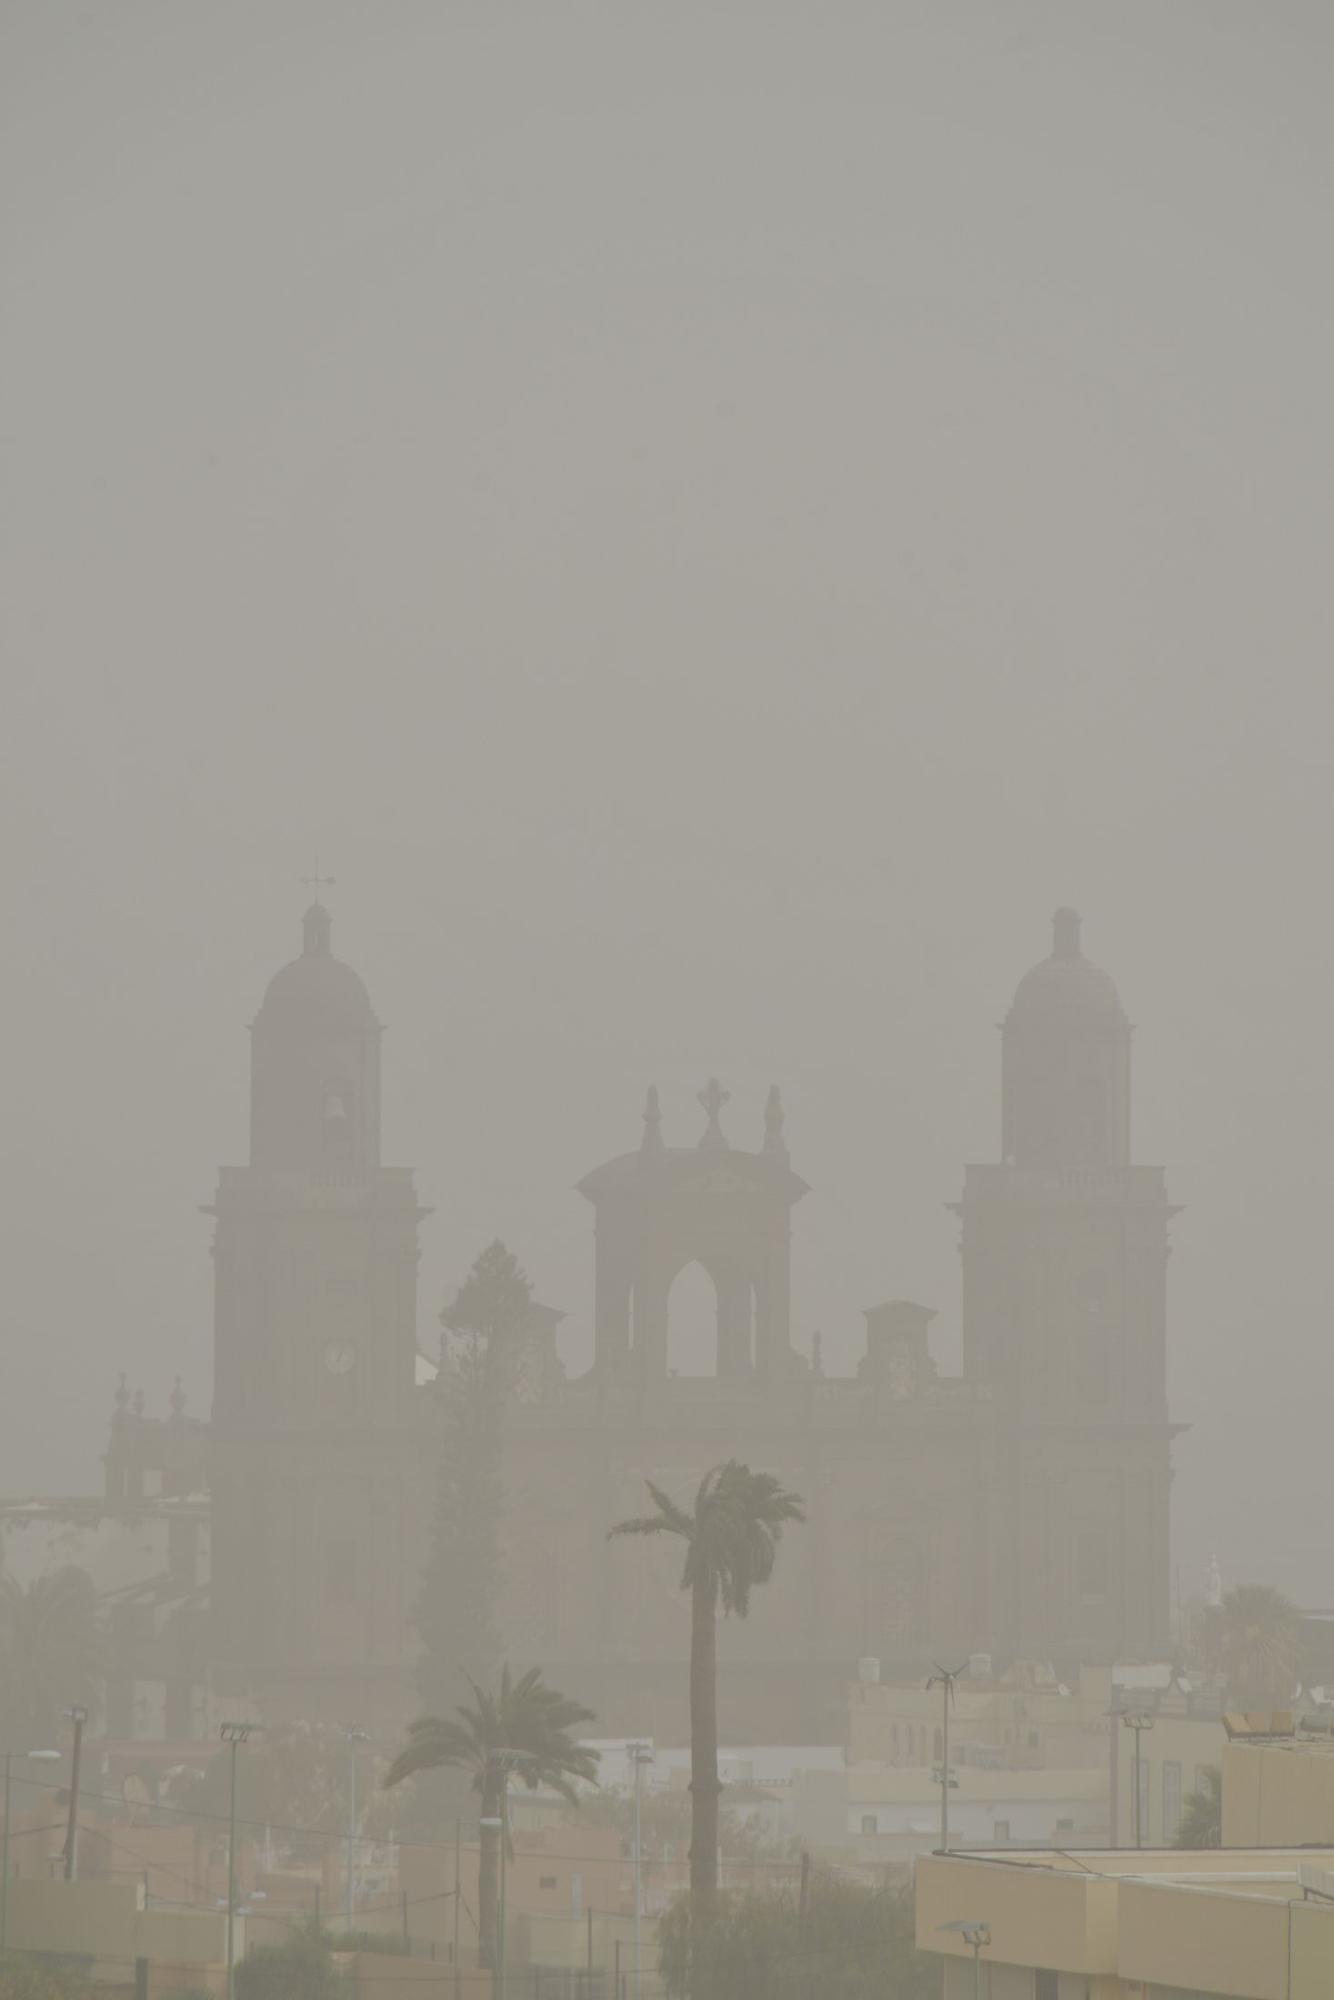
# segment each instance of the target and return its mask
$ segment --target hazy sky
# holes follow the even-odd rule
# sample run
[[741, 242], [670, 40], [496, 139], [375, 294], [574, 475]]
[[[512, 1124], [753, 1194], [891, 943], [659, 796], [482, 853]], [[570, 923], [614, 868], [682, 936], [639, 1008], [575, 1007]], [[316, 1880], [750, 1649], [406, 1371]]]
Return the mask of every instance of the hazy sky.
[[998, 1022], [1062, 901], [1084, 910], [1086, 950], [1116, 974], [1136, 1032], [1136, 1157], [1167, 1163], [1179, 1217], [1170, 1280], [1178, 1560], [1187, 1592], [1215, 1547], [1229, 1581], [1261, 1576], [1334, 1604], [1331, 1510], [1331, 571], [1333, 14], [1326, 0], [709, 1], [9, 0], [3, 11], [8, 926], [1, 1491], [91, 1489], [119, 1367], [160, 1412], [177, 1368], [205, 1412], [210, 1362], [209, 1200], [218, 1161], [245, 1157], [247, 1026], [273, 969], [294, 954], [313, 855], [333, 874], [334, 946], [365, 974], [386, 1032], [386, 1160], [416, 1164], [425, 1201], [422, 1326], [489, 1236], [504, 1234], [581, 1345], [591, 1314], [591, 1214], [573, 1182], [637, 1139], [644, 1084], [660, 1083], [669, 1142], [698, 1135], [694, 1090], [714, 1070], [734, 1092], [730, 1136], [756, 1144], [766, 1085], [783, 1083], [794, 1166], [814, 1188], [795, 1216], [795, 1330], [850, 1360], [865, 1305], [903, 1293], [938, 1306], [941, 1356], [958, 1348], [955, 1199], [964, 1161], [998, 1156]]

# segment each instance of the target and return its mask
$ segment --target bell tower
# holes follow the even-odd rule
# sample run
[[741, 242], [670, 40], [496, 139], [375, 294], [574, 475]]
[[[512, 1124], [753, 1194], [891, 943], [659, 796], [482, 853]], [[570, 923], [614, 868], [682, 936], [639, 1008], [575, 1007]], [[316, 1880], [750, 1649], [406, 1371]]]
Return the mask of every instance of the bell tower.
[[226, 1692], [247, 1692], [277, 1712], [311, 1712], [311, 1677], [328, 1678], [327, 1660], [340, 1660], [339, 1713], [368, 1714], [375, 1672], [401, 1665], [417, 1562], [405, 1543], [405, 1433], [412, 1429], [416, 1365], [417, 1205], [411, 1169], [387, 1168], [380, 1161], [380, 1027], [361, 976], [332, 954], [330, 912], [317, 900], [303, 916], [301, 953], [271, 979], [252, 1028], [250, 1163], [222, 1169], [215, 1201], [215, 1371], [212, 1431], [214, 1654]]
[[961, 1205], [965, 1376], [992, 1399], [1009, 1498], [992, 1523], [997, 1577], [992, 1599], [1011, 1628], [994, 1634], [998, 1646], [1034, 1657], [1109, 1656], [1116, 1648], [1155, 1651], [1167, 1641], [1170, 1436], [1166, 1398], [1166, 1280], [1171, 1216], [1161, 1167], [1133, 1164], [1130, 1151], [1130, 1027], [1111, 977], [1083, 957], [1078, 914], [1065, 908], [1055, 914], [1053, 951], [1022, 978], [1002, 1028], [1002, 1164], [968, 1166]]

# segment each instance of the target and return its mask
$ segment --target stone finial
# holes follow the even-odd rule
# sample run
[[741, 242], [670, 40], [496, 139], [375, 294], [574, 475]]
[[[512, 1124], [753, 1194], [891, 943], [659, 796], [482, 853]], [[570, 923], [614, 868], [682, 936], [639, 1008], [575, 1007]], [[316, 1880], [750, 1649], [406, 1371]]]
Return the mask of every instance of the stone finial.
[[124, 1418], [129, 1407], [130, 1399], [125, 1371], [119, 1371], [114, 1397], [114, 1418]]
[[169, 1401], [169, 1406], [172, 1417], [178, 1421], [183, 1420], [187, 1406], [187, 1396], [184, 1390], [181, 1376], [178, 1374], [174, 1379]]
[[137, 1418], [143, 1418], [145, 1407], [145, 1394], [141, 1387], [134, 1394], [132, 1405], [133, 1414]]
[[813, 1375], [817, 1378], [822, 1378], [824, 1374], [823, 1357], [823, 1334], [817, 1329], [811, 1335], [811, 1362]]
[[784, 1112], [779, 1085], [773, 1083], [769, 1090], [765, 1108], [764, 1121], [765, 1134], [762, 1151], [765, 1156], [776, 1159], [786, 1166], [789, 1161], [789, 1153], [783, 1137]]
[[665, 1151], [661, 1131], [661, 1116], [658, 1087], [652, 1084], [647, 1090], [643, 1118], [644, 1131], [640, 1150], [641, 1158], [645, 1159], [658, 1157]]
[[717, 1078], [713, 1076], [701, 1091], [697, 1093], [697, 1100], [706, 1113], [706, 1129], [699, 1142], [699, 1150], [729, 1150], [728, 1143], [720, 1125], [720, 1113], [730, 1100], [731, 1093], [722, 1088]]

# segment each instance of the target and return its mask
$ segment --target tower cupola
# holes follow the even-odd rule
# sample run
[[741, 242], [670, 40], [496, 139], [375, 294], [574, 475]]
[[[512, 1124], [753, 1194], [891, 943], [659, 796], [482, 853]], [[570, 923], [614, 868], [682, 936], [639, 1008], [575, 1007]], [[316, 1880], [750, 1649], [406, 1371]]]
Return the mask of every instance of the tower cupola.
[[1082, 954], [1080, 916], [1064, 907], [1053, 918], [1053, 951], [1023, 976], [1002, 1029], [1002, 1157], [1020, 1166], [1040, 1168], [1113, 1167], [1130, 1162], [1130, 1025], [1120, 1003], [1114, 980]]
[[369, 1170], [379, 1165], [379, 1046], [381, 1030], [364, 983], [354, 969], [331, 954], [331, 915], [318, 898], [305, 912], [302, 925], [302, 952], [272, 977], [252, 1029], [251, 1163], [256, 1166], [305, 1171]]

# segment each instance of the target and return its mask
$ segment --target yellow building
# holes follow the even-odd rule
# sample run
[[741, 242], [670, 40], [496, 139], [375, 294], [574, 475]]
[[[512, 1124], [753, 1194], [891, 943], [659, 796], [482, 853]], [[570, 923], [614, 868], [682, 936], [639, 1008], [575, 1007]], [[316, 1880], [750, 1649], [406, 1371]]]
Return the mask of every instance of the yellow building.
[[[1085, 1667], [1063, 1684], [1049, 1667], [1020, 1662], [995, 1681], [979, 1673], [959, 1680], [951, 1710], [950, 1757], [959, 1842], [968, 1846], [1096, 1841], [1113, 1845], [1170, 1845], [1177, 1839], [1188, 1795], [1203, 1788], [1206, 1770], [1221, 1767], [1226, 1734], [1215, 1696], [1181, 1682], [1168, 1666], [1135, 1670]], [[941, 1695], [922, 1683], [894, 1684], [859, 1681], [850, 1689], [847, 1734], [849, 1807], [918, 1803], [909, 1776], [939, 1771], [943, 1740]], [[1048, 1774], [1050, 1791], [1007, 1791], [993, 1780], [1001, 1774]], [[1062, 1787], [1069, 1806], [1044, 1820], [1022, 1804], [1057, 1797]], [[890, 1816], [865, 1831], [902, 1830]], [[991, 1807], [995, 1831], [972, 1805]]]
[[1334, 1845], [1334, 1740], [1293, 1736], [1267, 1741], [1230, 1740], [1223, 1755], [1223, 1838], [1225, 1845], [1258, 1844], [1279, 1839], [1293, 1843]]
[[[1186, 1801], [1192, 1792], [1205, 1790], [1205, 1771], [1221, 1768], [1227, 1737], [1220, 1714], [1191, 1712], [1184, 1699], [1175, 1703], [1164, 1701], [1155, 1709], [1128, 1708], [1131, 1719], [1142, 1717], [1148, 1726], [1136, 1731], [1123, 1713], [1115, 1719], [1115, 1777], [1110, 1810], [1111, 1846], [1172, 1846], [1178, 1836]], [[1138, 1787], [1136, 1775], [1136, 1746], [1139, 1754]]]
[[1334, 1848], [1134, 1852], [1093, 1850], [1012, 1854], [961, 1853], [921, 1859], [916, 1870], [917, 1948], [942, 1954], [944, 2000], [1327, 2000], [1334, 1994]]

